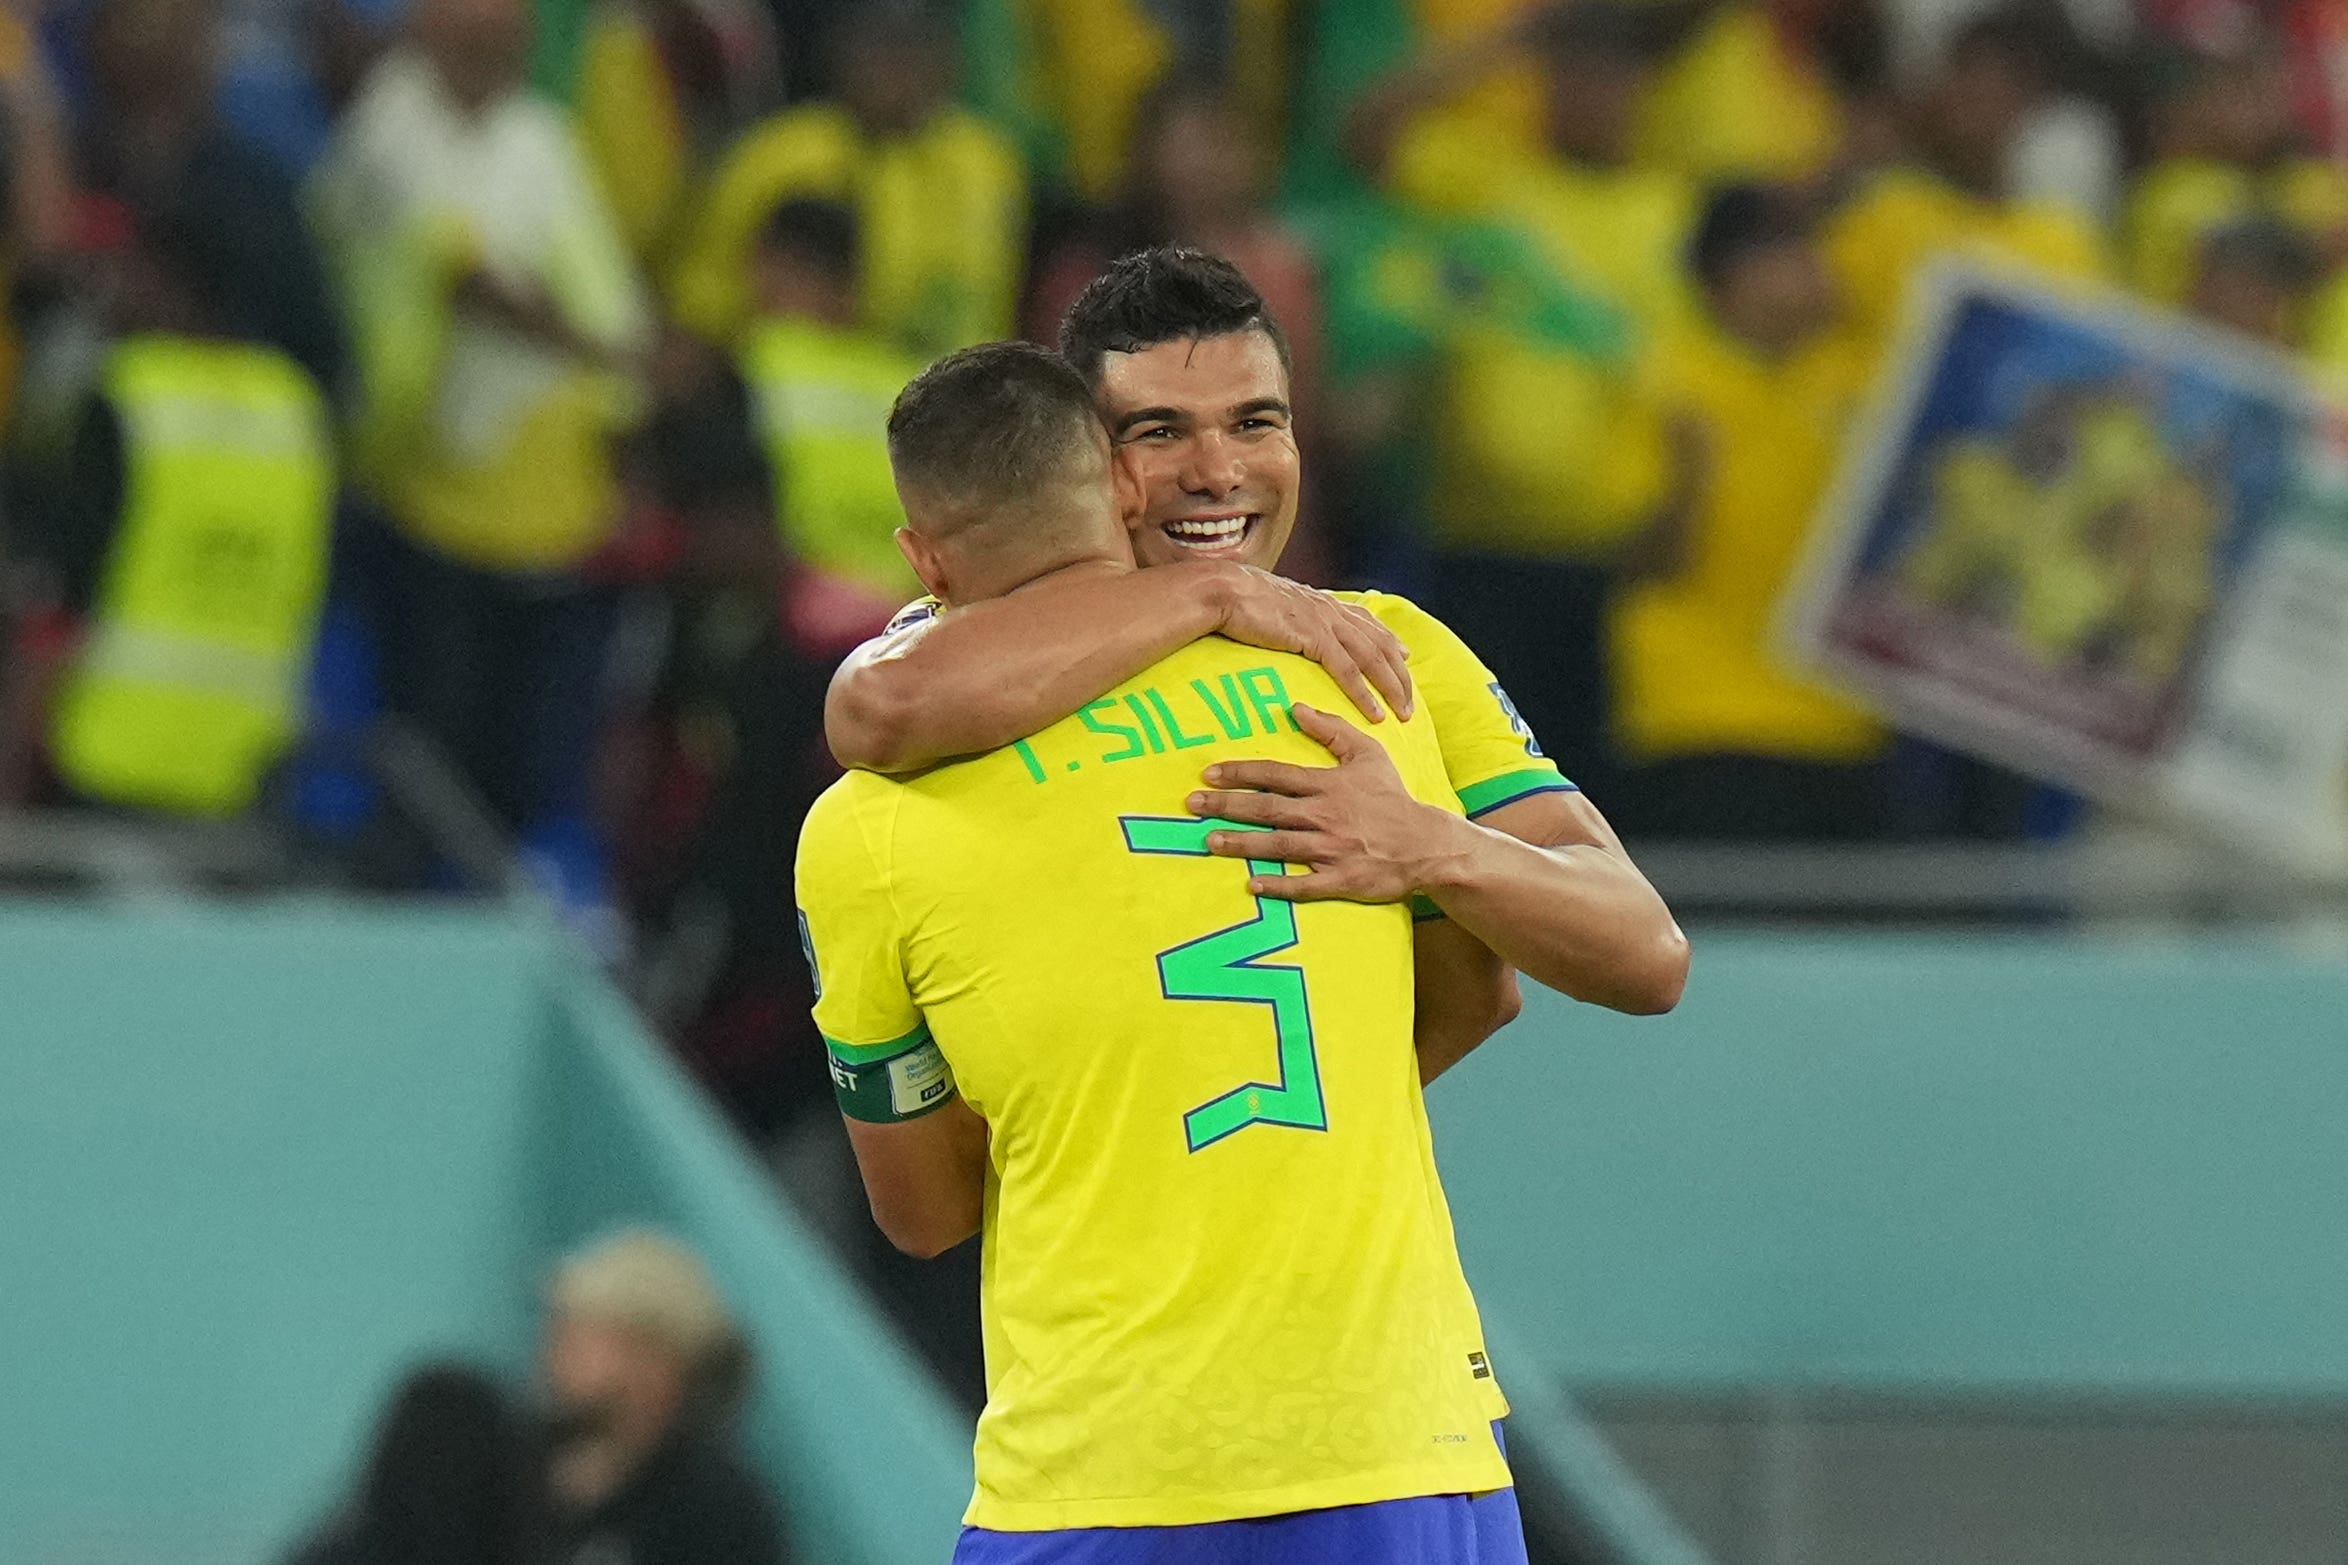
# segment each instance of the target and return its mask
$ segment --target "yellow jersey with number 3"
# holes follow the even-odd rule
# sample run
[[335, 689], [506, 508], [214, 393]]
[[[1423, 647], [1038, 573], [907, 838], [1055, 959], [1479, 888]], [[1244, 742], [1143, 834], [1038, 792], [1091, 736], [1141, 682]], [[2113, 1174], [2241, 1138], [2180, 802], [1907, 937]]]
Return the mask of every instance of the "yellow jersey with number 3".
[[[1248, 879], [1283, 867], [1212, 857], [1185, 804], [1209, 762], [1243, 757], [1328, 765], [1286, 711], [1292, 699], [1345, 713], [1347, 702], [1317, 665], [1209, 637], [1017, 746], [900, 781], [852, 774], [818, 801], [801, 836], [798, 896], [819, 990], [815, 1016], [839, 1071], [895, 1056], [926, 1031], [993, 1136], [981, 1278], [990, 1398], [978, 1425], [972, 1524], [1007, 1531], [1206, 1522], [1430, 1494], [1483, 1492], [1510, 1482], [1491, 1429], [1490, 1381], [1435, 1168], [1412, 1042], [1411, 916], [1402, 906], [1285, 902], [1249, 894]], [[1433, 722], [1370, 724], [1414, 795], [1458, 807]]]

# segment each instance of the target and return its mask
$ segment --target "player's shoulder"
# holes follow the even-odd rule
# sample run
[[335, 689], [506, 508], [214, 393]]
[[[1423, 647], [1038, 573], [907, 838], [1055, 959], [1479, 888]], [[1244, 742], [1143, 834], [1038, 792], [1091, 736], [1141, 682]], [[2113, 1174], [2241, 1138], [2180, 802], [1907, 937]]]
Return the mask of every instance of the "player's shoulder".
[[1443, 620], [1403, 595], [1375, 590], [1337, 593], [1331, 595], [1365, 609], [1399, 639], [1412, 656], [1412, 670], [1415, 678], [1439, 677], [1463, 660], [1469, 673], [1482, 667], [1464, 641]]
[[851, 770], [824, 790], [811, 805], [800, 829], [798, 857], [801, 876], [830, 869], [845, 874], [885, 865], [898, 814], [906, 793], [906, 784], [881, 775]]

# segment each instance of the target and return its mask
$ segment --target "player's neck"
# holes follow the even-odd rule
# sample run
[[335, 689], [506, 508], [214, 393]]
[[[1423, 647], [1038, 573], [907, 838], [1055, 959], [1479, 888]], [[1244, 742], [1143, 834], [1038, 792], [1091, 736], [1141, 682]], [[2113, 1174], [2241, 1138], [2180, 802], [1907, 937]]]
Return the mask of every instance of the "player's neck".
[[1087, 554], [1054, 564], [1042, 570], [1023, 574], [1017, 580], [995, 583], [981, 583], [981, 591], [957, 591], [952, 601], [961, 604], [1011, 596], [1054, 582], [1079, 580], [1089, 577], [1106, 578], [1126, 574], [1135, 569], [1130, 560], [1103, 554]]

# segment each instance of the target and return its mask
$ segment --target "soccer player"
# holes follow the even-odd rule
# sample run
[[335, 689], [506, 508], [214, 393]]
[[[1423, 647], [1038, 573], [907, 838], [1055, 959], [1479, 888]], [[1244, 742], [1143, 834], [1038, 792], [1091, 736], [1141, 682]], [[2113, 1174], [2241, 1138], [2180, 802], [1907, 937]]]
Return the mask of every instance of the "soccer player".
[[[1156, 249], [1117, 261], [1078, 298], [1063, 326], [1061, 352], [1091, 386], [1127, 480], [1142, 492], [1129, 524], [1139, 572], [1113, 581], [1055, 580], [1018, 599], [901, 616], [898, 628], [853, 654], [834, 678], [826, 734], [843, 764], [892, 772], [998, 747], [1070, 715], [1195, 637], [1223, 628], [1232, 599], [1264, 588], [1294, 526], [1302, 473], [1290, 413], [1285, 339], [1254, 288], [1229, 262], [1192, 250]], [[1480, 830], [1429, 835], [1404, 792], [1349, 764], [1308, 773], [1234, 763], [1202, 806], [1235, 821], [1282, 827], [1282, 850], [1317, 873], [1271, 883], [1266, 896], [1420, 897], [1421, 927], [1421, 974], [1447, 991], [1443, 1005], [1422, 1005], [1422, 1065], [1429, 1080], [1515, 1014], [1514, 982], [1492, 955], [1572, 997], [1639, 1014], [1676, 1004], [1689, 964], [1686, 939], [1602, 816], [1544, 754], [1487, 668], [1445, 626], [1400, 597], [1338, 594], [1370, 613], [1408, 649], [1416, 697], [1434, 722], [1456, 800]], [[1292, 647], [1343, 669], [1343, 657], [1311, 640]]]
[[[1326, 742], [1349, 767], [1451, 820], [1459, 807], [1428, 715], [1372, 725], [1373, 739], [1316, 711], [1342, 699], [1330, 675], [1306, 660], [1211, 637], [1174, 649], [1066, 718], [1008, 746], [899, 779], [855, 771], [819, 799], [801, 834], [798, 892], [834, 1079], [877, 1220], [907, 1250], [932, 1253], [984, 1226], [982, 1296], [990, 1395], [977, 1432], [977, 1489], [955, 1557], [966, 1565], [1136, 1565], [1228, 1559], [1479, 1565], [1525, 1557], [1511, 1506], [1501, 1527], [1469, 1497], [1507, 1490], [1489, 1381], [1435, 1168], [1411, 1032], [1412, 920], [1402, 905], [1333, 900], [1299, 907], [1264, 890], [1292, 877], [1274, 857], [1216, 858], [1221, 839], [1270, 839], [1203, 820], [1189, 808], [1203, 760], [1241, 753], [1306, 764]], [[1106, 438], [1081, 377], [1044, 349], [1001, 343], [941, 360], [906, 389], [889, 424], [910, 560], [952, 618], [991, 604], [1017, 609], [1070, 587], [1115, 588], [1132, 572]]]

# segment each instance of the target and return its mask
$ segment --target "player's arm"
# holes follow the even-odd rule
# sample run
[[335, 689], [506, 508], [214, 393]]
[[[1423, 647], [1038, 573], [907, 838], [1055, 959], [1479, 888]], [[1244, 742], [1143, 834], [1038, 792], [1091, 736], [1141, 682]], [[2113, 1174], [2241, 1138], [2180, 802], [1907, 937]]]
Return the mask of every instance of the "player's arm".
[[1300, 654], [1322, 664], [1368, 718], [1382, 719], [1383, 701], [1408, 716], [1413, 695], [1402, 643], [1363, 609], [1261, 571], [1224, 562], [1201, 561], [1078, 581], [1047, 582], [989, 602], [967, 605], [877, 638], [850, 655], [833, 678], [826, 701], [826, 732], [833, 754], [844, 766], [881, 773], [914, 770], [943, 759], [1000, 748], [1060, 720], [1186, 644], [1215, 633], [1255, 646]]
[[849, 1137], [876, 1223], [895, 1248], [917, 1258], [934, 1258], [980, 1231], [990, 1135], [986, 1122], [957, 1095], [917, 1119], [883, 1123], [847, 1117]]
[[861, 796], [844, 783], [821, 796], [802, 827], [795, 869], [801, 932], [815, 987], [814, 1021], [876, 1223], [895, 1246], [913, 1256], [934, 1257], [978, 1231], [988, 1162], [988, 1126], [959, 1096], [952, 1070], [928, 1028], [903, 964], [905, 934], [894, 903], [890, 860], [897, 789], [866, 778]]
[[1191, 796], [1196, 814], [1268, 828], [1268, 833], [1212, 833], [1209, 849], [1224, 856], [1273, 858], [1310, 867], [1311, 875], [1252, 878], [1251, 893], [1285, 900], [1391, 902], [1422, 895], [1511, 966], [1574, 998], [1632, 1014], [1659, 1014], [1677, 1004], [1689, 967], [1688, 943], [1661, 898], [1631, 861], [1609, 824], [1579, 792], [1559, 787], [1526, 795], [1471, 821], [1412, 797], [1383, 748], [1340, 719], [1299, 704], [1293, 710], [1300, 727], [1334, 754], [1337, 766], [1308, 768], [1262, 761], [1217, 763], [1205, 773], [1211, 790]]
[[1516, 973], [1487, 945], [1449, 918], [1422, 918], [1414, 926], [1415, 995], [1414, 1040], [1422, 1085], [1431, 1083], [1518, 1015], [1523, 1001]]

